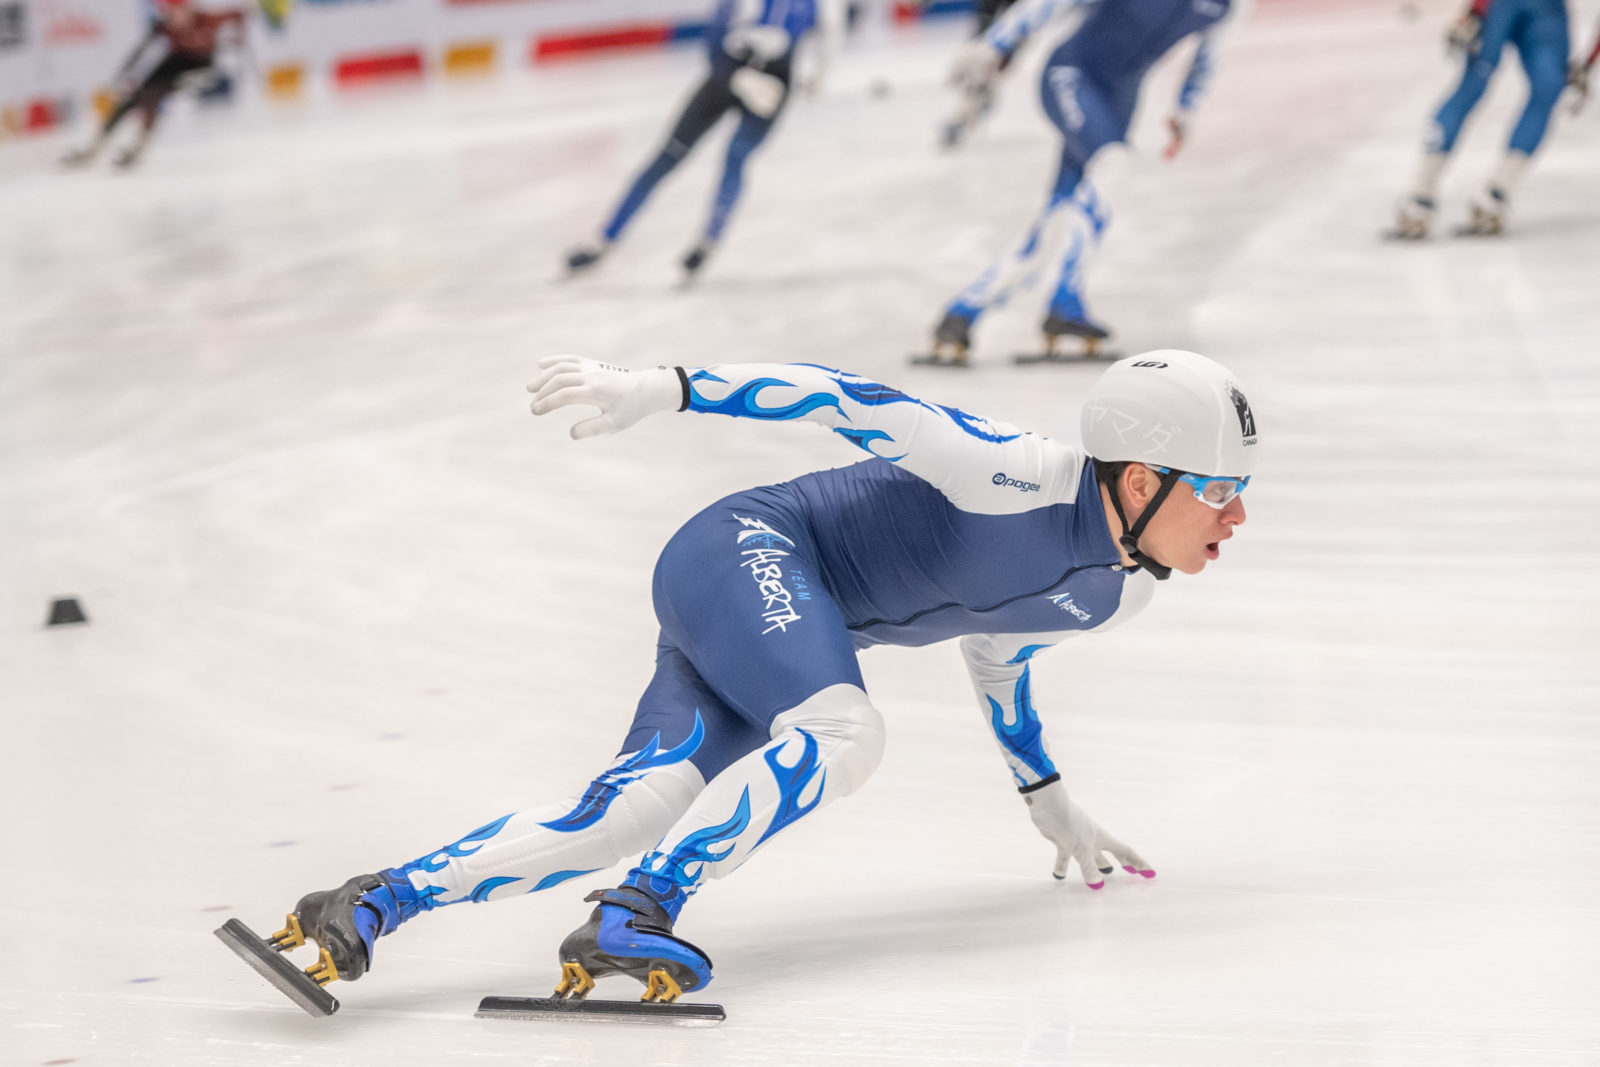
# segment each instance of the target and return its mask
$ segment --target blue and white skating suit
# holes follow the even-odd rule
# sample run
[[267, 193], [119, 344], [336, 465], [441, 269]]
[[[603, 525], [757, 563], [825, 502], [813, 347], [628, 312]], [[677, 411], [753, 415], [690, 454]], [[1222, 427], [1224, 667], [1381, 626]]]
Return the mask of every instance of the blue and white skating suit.
[[788, 98], [795, 52], [802, 38], [815, 27], [822, 30], [824, 58], [837, 50], [844, 20], [842, 0], [720, 0], [706, 32], [712, 69], [685, 105], [664, 146], [635, 179], [601, 232], [605, 242], [616, 241], [662, 179], [688, 155], [698, 141], [729, 111], [736, 112], [740, 120], [729, 144], [722, 173], [702, 235], [703, 243], [718, 243], [741, 193], [746, 162], [771, 131]]
[[1068, 638], [1118, 625], [1146, 606], [1155, 584], [1146, 572], [1122, 567], [1090, 463], [1079, 449], [841, 372], [811, 365], [736, 365], [687, 372], [687, 410], [747, 419], [818, 423], [873, 458], [728, 496], [691, 518], [666, 545], [654, 574], [654, 604], [661, 628], [656, 668], [617, 760], [577, 797], [532, 812], [510, 815], [402, 868], [428, 906], [534, 891], [609, 866], [621, 857], [650, 848], [629, 879], [662, 900], [672, 915], [704, 879], [731, 871], [766, 839], [823, 803], [853, 791], [875, 767], [882, 750], [883, 722], [865, 694], [856, 652], [871, 645], [922, 645], [958, 637], [980, 704], [1016, 786], [1026, 791], [1057, 779], [1032, 699], [1030, 668], [1035, 653]]
[[819, 23], [819, 5], [817, 0], [719, 0], [707, 28], [707, 37], [714, 65], [727, 59], [759, 68], [790, 65], [796, 48], [802, 37]]
[[1049, 312], [1067, 320], [1088, 321], [1081, 294], [1083, 272], [1110, 218], [1103, 198], [1084, 175], [1091, 160], [1106, 146], [1125, 141], [1145, 75], [1169, 50], [1191, 35], [1200, 38], [1173, 110], [1180, 118], [1194, 111], [1210, 82], [1219, 31], [1241, 19], [1246, 0], [1021, 0], [985, 34], [985, 41], [1002, 55], [1010, 56], [1029, 36], [1059, 14], [1085, 7], [1089, 9], [1077, 29], [1054, 49], [1047, 61], [1039, 84], [1044, 111], [1063, 139], [1058, 167], [1045, 208], [1022, 238], [954, 300], [947, 311], [971, 322], [989, 307], [1003, 304], [1041, 256], [1052, 255], [1066, 245]]
[[1451, 153], [1465, 121], [1483, 95], [1507, 45], [1515, 45], [1529, 84], [1529, 97], [1509, 139], [1509, 150], [1531, 156], [1540, 146], [1555, 107], [1566, 84], [1568, 68], [1569, 26], [1565, 0], [1479, 0], [1472, 9], [1483, 19], [1477, 46], [1468, 50], [1461, 82], [1436, 113], [1427, 139], [1430, 152]]

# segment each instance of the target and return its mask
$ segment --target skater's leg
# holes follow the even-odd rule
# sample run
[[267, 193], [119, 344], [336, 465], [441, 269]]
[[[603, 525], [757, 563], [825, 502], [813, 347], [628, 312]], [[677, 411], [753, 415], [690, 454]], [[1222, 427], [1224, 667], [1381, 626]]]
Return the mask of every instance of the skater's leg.
[[742, 107], [740, 122], [729, 144], [722, 174], [703, 233], [703, 245], [713, 246], [720, 240], [730, 215], [742, 192], [744, 168], [749, 157], [763, 142], [772, 129], [777, 116], [776, 112], [765, 118]]
[[1510, 138], [1508, 149], [1481, 193], [1472, 200], [1465, 232], [1492, 235], [1503, 232], [1514, 191], [1531, 157], [1543, 140], [1553, 111], [1566, 84], [1567, 25], [1564, 10], [1556, 7], [1529, 11], [1513, 25], [1512, 36], [1529, 83], [1529, 98]]
[[351, 880], [339, 889], [307, 896], [295, 909], [308, 935], [329, 949], [341, 978], [352, 980], [369, 968], [375, 939], [422, 912], [450, 904], [489, 901], [538, 891], [605, 868], [651, 844], [686, 811], [706, 780], [766, 740], [766, 734], [734, 712], [711, 691], [679, 650], [664, 640], [658, 647], [657, 670], [642, 698], [620, 755], [580, 793], [552, 805], [504, 816], [410, 862]]
[[1465, 58], [1462, 77], [1456, 88], [1438, 109], [1431, 123], [1427, 143], [1427, 152], [1447, 155], [1452, 152], [1467, 119], [1482, 97], [1492, 77], [1522, 9], [1520, 3], [1503, 1], [1491, 4], [1485, 17], [1477, 48]]
[[728, 705], [762, 730], [770, 740], [714, 777], [702, 794], [635, 871], [670, 882], [664, 903], [672, 913], [703, 879], [737, 868], [757, 845], [825, 800], [852, 792], [876, 766], [882, 747], [882, 719], [867, 700], [849, 632], [840, 611], [815, 575], [804, 527], [790, 517], [745, 505], [738, 496], [697, 516], [668, 546], [657, 569], [657, 605], [664, 629]]
[[[652, 960], [672, 959], [674, 980], [686, 990], [709, 982], [710, 966], [704, 955], [674, 936], [671, 927], [686, 899], [708, 878], [729, 874], [763, 843], [811, 811], [858, 788], [878, 765], [883, 749], [883, 720], [866, 696], [845, 620], [815, 575], [803, 522], [736, 496], [697, 516], [669, 543], [656, 572], [657, 611], [665, 632], [725, 702], [765, 733], [768, 742], [715, 775], [685, 813], [631, 872], [621, 888], [603, 893], [591, 919], [563, 944], [563, 959], [580, 962], [591, 974], [626, 973], [641, 979]], [[627, 926], [629, 916], [642, 916], [656, 934]]]
[[1567, 19], [1563, 10], [1556, 8], [1527, 17], [1517, 25], [1513, 39], [1529, 83], [1529, 98], [1510, 138], [1509, 149], [1526, 157], [1534, 154], [1540, 146], [1555, 107], [1566, 85], [1569, 43]]
[[180, 71], [179, 57], [169, 56], [164, 59], [135, 87], [118, 100], [103, 121], [93, 140], [86, 146], [68, 153], [63, 161], [69, 164], [87, 163], [97, 155], [124, 118], [137, 109], [145, 120], [140, 135], [141, 146], [148, 137], [152, 125], [151, 108], [157, 108], [175, 84]]
[[666, 144], [636, 178], [602, 230], [603, 240], [609, 243], [616, 240], [662, 179], [686, 157], [698, 141], [735, 102], [724, 81], [714, 75], [701, 84], [688, 101], [668, 137]]

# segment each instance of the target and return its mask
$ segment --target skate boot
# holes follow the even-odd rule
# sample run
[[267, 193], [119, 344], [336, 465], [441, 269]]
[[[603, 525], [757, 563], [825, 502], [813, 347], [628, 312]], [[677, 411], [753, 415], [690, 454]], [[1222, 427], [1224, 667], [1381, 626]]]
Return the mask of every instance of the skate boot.
[[[1107, 358], [1099, 346], [1109, 335], [1109, 330], [1089, 319], [1080, 304], [1070, 308], [1053, 307], [1041, 327], [1044, 339], [1044, 352], [1033, 356], [1023, 355], [1017, 357], [1017, 362], [1052, 362]], [[1062, 351], [1059, 347], [1062, 338], [1079, 338], [1082, 345], [1075, 350]]]
[[569, 252], [566, 258], [566, 265], [569, 274], [577, 274], [589, 269], [596, 265], [603, 257], [607, 249], [607, 245], [597, 244], [590, 244], [577, 247]]
[[1469, 207], [1470, 213], [1469, 220], [1458, 232], [1465, 236], [1495, 236], [1504, 232], [1508, 201], [1506, 195], [1498, 188], [1490, 186], [1485, 197], [1472, 201]]
[[1398, 209], [1395, 227], [1387, 234], [1390, 238], [1400, 240], [1422, 240], [1428, 238], [1436, 203], [1430, 197], [1412, 196], [1402, 203]]
[[121, 151], [114, 159], [114, 163], [118, 168], [126, 170], [136, 166], [142, 155], [142, 145], [135, 145]]
[[65, 167], [74, 168], [85, 166], [92, 162], [96, 158], [98, 146], [92, 145], [67, 150], [60, 158], [60, 164]]
[[694, 245], [683, 258], [682, 263], [686, 282], [694, 279], [715, 247], [713, 243], [702, 240]]
[[951, 366], [966, 366], [971, 343], [971, 329], [975, 316], [966, 313], [957, 305], [947, 311], [935, 329], [931, 350], [927, 355], [912, 356], [912, 363]]
[[336, 889], [308, 894], [298, 902], [292, 914], [305, 938], [316, 942], [324, 951], [338, 979], [356, 981], [370, 969], [375, 939], [396, 929], [400, 924], [426, 909], [426, 905], [403, 873], [390, 869], [379, 873], [356, 876]]
[[582, 999], [594, 986], [594, 979], [613, 974], [624, 974], [647, 986], [643, 1000], [669, 1004], [682, 993], [701, 989], [711, 981], [711, 961], [701, 950], [673, 934], [673, 916], [654, 895], [631, 885], [591, 892], [584, 900], [598, 902], [588, 921], [564, 939], [559, 954], [563, 974], [555, 996], [567, 999]]

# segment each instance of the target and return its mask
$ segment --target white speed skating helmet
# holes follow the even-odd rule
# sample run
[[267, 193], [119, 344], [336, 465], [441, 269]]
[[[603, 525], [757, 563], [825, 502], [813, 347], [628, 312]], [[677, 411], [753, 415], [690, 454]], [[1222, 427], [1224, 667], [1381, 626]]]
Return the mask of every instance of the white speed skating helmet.
[[1081, 434], [1086, 453], [1106, 463], [1132, 461], [1205, 476], [1244, 477], [1254, 473], [1257, 433], [1250, 405], [1228, 369], [1203, 356], [1183, 350], [1157, 350], [1120, 360], [1107, 369], [1085, 399], [1081, 415]]

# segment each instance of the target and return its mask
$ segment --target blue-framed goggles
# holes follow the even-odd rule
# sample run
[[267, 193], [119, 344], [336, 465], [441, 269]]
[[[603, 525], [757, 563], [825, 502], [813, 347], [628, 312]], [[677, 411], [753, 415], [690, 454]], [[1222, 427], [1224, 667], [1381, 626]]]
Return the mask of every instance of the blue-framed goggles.
[[[1182, 473], [1178, 480], [1191, 486], [1196, 499], [1214, 509], [1221, 510], [1242, 493], [1248, 486], [1251, 477], [1202, 476], [1190, 473]], [[1164, 475], [1174, 473], [1170, 468], [1151, 465], [1152, 469]]]

